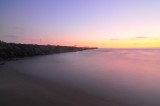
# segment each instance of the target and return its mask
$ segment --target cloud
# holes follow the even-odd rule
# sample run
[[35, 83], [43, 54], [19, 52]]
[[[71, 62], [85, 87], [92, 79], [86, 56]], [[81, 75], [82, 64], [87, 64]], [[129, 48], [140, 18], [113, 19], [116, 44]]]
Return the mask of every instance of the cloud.
[[131, 40], [147, 40], [145, 39], [150, 40], [158, 40], [159, 42], [160, 38], [160, 37], [148, 37], [142, 36], [138, 36], [130, 39]]
[[138, 36], [131, 39], [144, 39], [149, 37], [140, 36]]
[[15, 38], [19, 36], [17, 35], [6, 35], [6, 37], [13, 38]]

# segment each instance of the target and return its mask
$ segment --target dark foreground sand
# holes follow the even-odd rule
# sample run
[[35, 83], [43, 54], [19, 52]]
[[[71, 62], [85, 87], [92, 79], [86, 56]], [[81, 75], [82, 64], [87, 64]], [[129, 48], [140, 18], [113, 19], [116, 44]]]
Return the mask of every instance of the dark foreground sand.
[[112, 103], [94, 96], [89, 94], [88, 94], [78, 91], [65, 87], [59, 85], [49, 81], [31, 76], [25, 74], [17, 71], [15, 70], [7, 69], [7, 67], [1, 65], [0, 68], [0, 106], [119, 106], [114, 103]]

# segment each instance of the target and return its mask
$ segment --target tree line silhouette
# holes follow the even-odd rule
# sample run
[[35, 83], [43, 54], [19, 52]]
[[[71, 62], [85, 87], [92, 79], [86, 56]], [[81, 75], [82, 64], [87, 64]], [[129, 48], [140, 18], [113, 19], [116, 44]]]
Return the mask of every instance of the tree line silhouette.
[[44, 45], [28, 44], [23, 44], [11, 43], [7, 43], [3, 41], [0, 40], [0, 58], [3, 59], [17, 58], [26, 57], [32, 56], [43, 55], [58, 53], [68, 52], [72, 52], [85, 50], [92, 49], [97, 49], [95, 48], [79, 47], [70, 46], [66, 46], [52, 45]]

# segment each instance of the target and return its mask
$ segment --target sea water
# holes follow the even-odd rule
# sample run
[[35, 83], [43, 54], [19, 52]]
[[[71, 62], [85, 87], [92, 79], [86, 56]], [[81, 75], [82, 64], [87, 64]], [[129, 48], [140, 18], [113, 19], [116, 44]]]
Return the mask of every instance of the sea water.
[[33, 58], [22, 59], [18, 61], [10, 62], [9, 61], [8, 66], [19, 71], [51, 81], [61, 84], [61, 85], [76, 89], [86, 93], [92, 94], [107, 100], [113, 101], [129, 106], [160, 106], [160, 49], [96, 49], [94, 50], [89, 50], [77, 52], [73, 52], [57, 54], [42, 56], [33, 57]]

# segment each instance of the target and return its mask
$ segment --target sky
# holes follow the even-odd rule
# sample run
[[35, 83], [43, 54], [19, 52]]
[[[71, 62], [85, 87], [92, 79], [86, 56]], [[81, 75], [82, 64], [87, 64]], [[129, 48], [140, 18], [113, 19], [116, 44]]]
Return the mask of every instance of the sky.
[[7, 42], [23, 43], [40, 44], [62, 45], [69, 46], [77, 46], [100, 47], [116, 48], [119, 47], [160, 47], [160, 0], [0, 0], [0, 40]]

